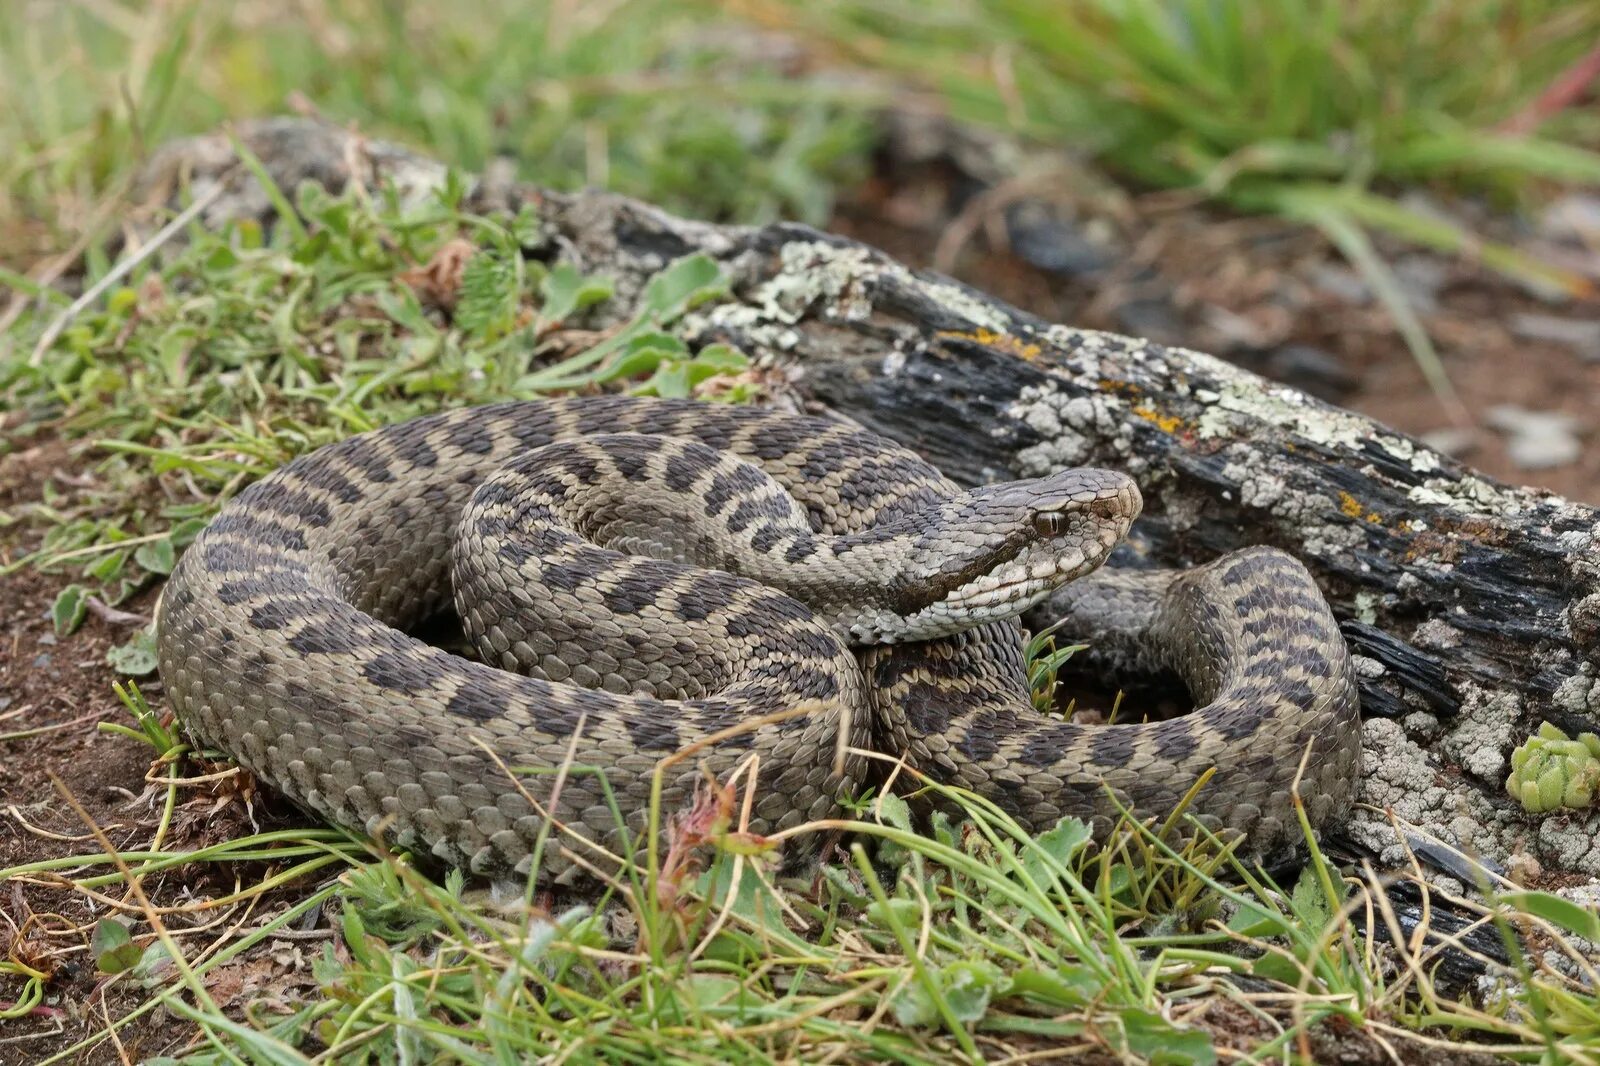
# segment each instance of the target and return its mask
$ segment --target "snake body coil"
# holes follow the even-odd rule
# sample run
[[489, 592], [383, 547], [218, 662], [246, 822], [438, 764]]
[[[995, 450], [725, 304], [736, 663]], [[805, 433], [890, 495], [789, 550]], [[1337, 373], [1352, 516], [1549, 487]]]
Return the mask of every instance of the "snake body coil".
[[[527, 869], [547, 815], [606, 847], [642, 825], [657, 764], [690, 744], [704, 747], [665, 773], [665, 804], [684, 803], [707, 765], [720, 775], [759, 755], [752, 829], [769, 832], [837, 812], [839, 797], [864, 785], [865, 759], [835, 760], [842, 728], [851, 746], [885, 752], [937, 780], [979, 791], [1037, 831], [1072, 813], [1106, 830], [1121, 803], [1155, 816], [1171, 810], [1209, 770], [1214, 776], [1192, 809], [1213, 826], [1246, 834], [1253, 852], [1276, 852], [1299, 835], [1290, 793], [1296, 784], [1315, 825], [1351, 802], [1358, 763], [1357, 698], [1347, 651], [1325, 603], [1304, 568], [1283, 553], [1254, 548], [1187, 572], [1092, 575], [1139, 512], [1138, 490], [1122, 475], [1086, 470], [963, 492], [913, 453], [850, 426], [756, 409], [609, 397], [508, 403], [435, 415], [354, 437], [296, 460], [232, 499], [178, 563], [157, 614], [160, 673], [188, 728], [296, 801], [329, 819], [481, 872]], [[1152, 667], [1176, 669], [1203, 707], [1167, 722], [1083, 727], [1032, 711], [1016, 614], [1034, 608], [1070, 617], [1067, 628]], [[449, 653], [405, 634], [453, 602], [480, 662]], [[599, 769], [569, 772], [552, 797], [561, 765]], [[513, 781], [508, 768], [543, 770]], [[547, 865], [568, 867], [549, 847]]]

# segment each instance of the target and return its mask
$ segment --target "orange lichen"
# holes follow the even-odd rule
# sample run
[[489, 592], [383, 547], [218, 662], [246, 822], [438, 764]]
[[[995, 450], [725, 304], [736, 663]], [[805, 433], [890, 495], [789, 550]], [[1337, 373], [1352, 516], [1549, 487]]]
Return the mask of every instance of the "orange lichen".
[[1381, 516], [1375, 511], [1366, 510], [1358, 499], [1348, 492], [1342, 490], [1339, 494], [1340, 510], [1345, 516], [1375, 524], [1381, 522]]
[[1002, 351], [1029, 362], [1036, 361], [1041, 355], [1043, 350], [1039, 345], [1023, 341], [1013, 335], [979, 327], [971, 331], [941, 331], [936, 335], [941, 338], [950, 338], [969, 341]]
[[1163, 415], [1148, 407], [1139, 406], [1132, 408], [1132, 413], [1152, 423], [1168, 434], [1174, 434], [1182, 427], [1183, 423], [1182, 419], [1173, 415]]

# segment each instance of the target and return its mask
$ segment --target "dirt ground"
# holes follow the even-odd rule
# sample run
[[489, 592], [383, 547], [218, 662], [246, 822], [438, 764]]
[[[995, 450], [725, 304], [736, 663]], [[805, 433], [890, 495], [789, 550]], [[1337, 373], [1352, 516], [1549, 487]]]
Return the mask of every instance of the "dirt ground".
[[[842, 209], [832, 228], [882, 247], [915, 266], [944, 265], [959, 277], [1051, 320], [1148, 336], [1219, 353], [1416, 434], [1453, 430], [1463, 457], [1502, 479], [1541, 485], [1581, 500], [1600, 501], [1600, 449], [1585, 448], [1573, 462], [1534, 472], [1513, 463], [1506, 435], [1483, 427], [1489, 409], [1503, 404], [1568, 414], [1589, 428], [1600, 369], [1563, 344], [1520, 339], [1506, 325], [1513, 315], [1551, 310], [1513, 285], [1466, 264], [1443, 262], [1430, 281], [1436, 309], [1426, 318], [1470, 418], [1469, 427], [1454, 426], [1381, 310], [1329, 281], [1343, 266], [1317, 237], [1271, 221], [1219, 219], [1206, 212], [1132, 200], [1106, 225], [1117, 261], [1089, 270], [1040, 269], [1008, 246], [1009, 239], [979, 220], [968, 243], [950, 245], [954, 217], [947, 179], [885, 176], [867, 186]], [[134, 626], [92, 615], [77, 635], [57, 640], [48, 614], [66, 578], [19, 571], [0, 583], [0, 867], [96, 849], [81, 817], [62, 796], [64, 787], [119, 847], [149, 841], [159, 813], [145, 779], [153, 752], [133, 742], [96, 731], [98, 721], [130, 721], [113, 694], [105, 650], [127, 639]], [[0, 1066], [34, 1062], [83, 1038], [141, 999], [137, 990], [96, 974], [87, 951], [88, 928], [105, 909], [77, 895], [34, 883], [0, 886], [0, 930], [13, 953], [52, 973], [47, 1002], [28, 1016], [0, 1026]], [[94, 459], [46, 437], [0, 459], [0, 510], [14, 511], [38, 499], [47, 481], [64, 493]], [[179, 1019], [159, 1013], [124, 1032], [122, 1049], [103, 1042], [85, 1062], [136, 1061], [180, 1047], [190, 1031]], [[237, 803], [213, 814], [209, 796], [195, 795], [176, 821], [173, 839], [187, 844], [249, 830]], [[257, 957], [252, 971], [222, 970], [220, 989], [239, 995], [299, 979], [296, 961]], [[157, 900], [171, 902], [230, 886], [208, 884], [203, 873], [192, 871], [147, 886]], [[0, 527], [0, 565], [33, 547], [34, 534], [23, 524]], [[296, 816], [263, 797], [254, 813], [267, 821]], [[121, 609], [145, 615], [155, 600], [150, 589]], [[15, 982], [0, 979], [0, 1009], [16, 994]], [[1325, 1049], [1332, 1058], [1351, 1053], [1331, 1037]], [[158, 706], [159, 686], [152, 677], [145, 690]]]

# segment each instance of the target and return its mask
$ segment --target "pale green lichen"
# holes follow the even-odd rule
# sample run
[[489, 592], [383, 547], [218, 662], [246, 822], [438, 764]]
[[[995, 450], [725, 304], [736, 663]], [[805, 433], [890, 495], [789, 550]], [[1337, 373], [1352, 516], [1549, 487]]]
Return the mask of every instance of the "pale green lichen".
[[1543, 723], [1538, 732], [1512, 753], [1512, 772], [1507, 782], [1507, 791], [1530, 813], [1541, 814], [1560, 808], [1583, 809], [1592, 805], [1600, 788], [1600, 737], [1593, 733], [1582, 733], [1574, 740], [1552, 723]]

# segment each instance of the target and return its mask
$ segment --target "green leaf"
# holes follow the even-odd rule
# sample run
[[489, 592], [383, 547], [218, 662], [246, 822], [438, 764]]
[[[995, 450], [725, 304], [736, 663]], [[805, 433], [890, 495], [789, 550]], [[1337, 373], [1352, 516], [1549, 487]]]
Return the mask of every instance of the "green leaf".
[[152, 573], [165, 575], [170, 574], [175, 562], [175, 549], [170, 537], [141, 544], [134, 553], [134, 560], [139, 566]]
[[1104, 982], [1086, 966], [1061, 966], [1054, 973], [1023, 968], [1011, 975], [1013, 990], [1017, 993], [1059, 1008], [1078, 1008], [1095, 1001], [1104, 994]]
[[120, 574], [129, 557], [129, 552], [125, 550], [118, 550], [107, 554], [96, 562], [85, 569], [85, 574], [103, 583], [109, 583]]
[[128, 928], [115, 919], [107, 917], [101, 919], [96, 923], [91, 939], [91, 951], [95, 959], [96, 966], [102, 973], [111, 974], [121, 973], [139, 962], [143, 951], [133, 942]]
[[884, 928], [891, 928], [896, 924], [903, 928], [920, 926], [922, 915], [921, 905], [915, 900], [891, 896], [887, 901], [875, 901], [866, 908], [864, 912], [866, 918], [874, 924]]
[[1568, 933], [1579, 936], [1591, 941], [1600, 942], [1600, 914], [1562, 897], [1540, 891], [1527, 890], [1499, 894], [1499, 901], [1527, 914], [1549, 922]]
[[643, 308], [656, 314], [660, 322], [669, 322], [694, 307], [727, 294], [727, 286], [718, 263], [702, 253], [696, 253], [676, 261], [654, 277], [647, 286], [642, 298]]
[[907, 981], [894, 996], [891, 1001], [891, 1008], [898, 1023], [906, 1027], [931, 1027], [940, 1021], [937, 1004], [919, 980], [912, 979]]
[[[1323, 928], [1331, 920], [1332, 908], [1325, 895], [1321, 880], [1310, 865], [1302, 870], [1291, 894], [1291, 908], [1302, 924], [1314, 929]], [[1336, 886], [1342, 882], [1335, 881]]]
[[1290, 928], [1283, 917], [1262, 906], [1250, 901], [1242, 902], [1236, 912], [1227, 923], [1227, 929], [1244, 937], [1263, 937], [1283, 934]]
[[164, 984], [168, 981], [174, 969], [174, 965], [166, 947], [159, 939], [151, 943], [139, 954], [137, 963], [133, 968], [129, 976], [149, 990]]
[[546, 322], [562, 322], [576, 312], [610, 298], [614, 291], [611, 279], [602, 277], [585, 277], [569, 263], [560, 263], [547, 274], [540, 286], [542, 301], [540, 315]]
[[1209, 1066], [1216, 1062], [1216, 1053], [1210, 1035], [1199, 1029], [1179, 1028], [1158, 1014], [1135, 1008], [1128, 1008], [1121, 1011], [1120, 1018], [1130, 1052], [1156, 1066]]
[[58, 636], [66, 636], [76, 631], [87, 616], [89, 592], [83, 586], [71, 584], [61, 590], [54, 601], [51, 613], [55, 631]]
[[106, 656], [106, 662], [117, 674], [129, 677], [141, 677], [155, 672], [158, 666], [158, 660], [154, 633], [148, 628], [134, 635], [127, 643], [109, 649]]
[[1005, 995], [1012, 988], [1012, 982], [999, 968], [987, 962], [976, 960], [961, 960], [947, 965], [941, 970], [940, 981], [946, 1002], [955, 1018], [964, 1024], [971, 1025], [981, 1020], [992, 998]]
[[1287, 986], [1296, 987], [1302, 979], [1304, 971], [1293, 959], [1277, 952], [1269, 952], [1252, 961], [1250, 971], [1253, 976], [1266, 980], [1275, 981]]
[[709, 345], [701, 349], [694, 358], [694, 364], [717, 371], [741, 371], [749, 367], [749, 359], [743, 352], [729, 345], [719, 343]]
[[690, 1001], [700, 1009], [736, 1006], [745, 990], [741, 982], [727, 975], [712, 973], [696, 973], [690, 975], [685, 982]]
[[1067, 816], [1059, 820], [1055, 826], [1036, 837], [1025, 846], [1022, 856], [1024, 870], [1035, 882], [1048, 883], [1052, 880], [1052, 871], [1060, 867], [1070, 865], [1071, 861], [1089, 842], [1092, 836], [1090, 828], [1077, 817]]
[[912, 832], [910, 809], [905, 800], [898, 795], [891, 792], [886, 792], [873, 804], [880, 821], [906, 832]]

